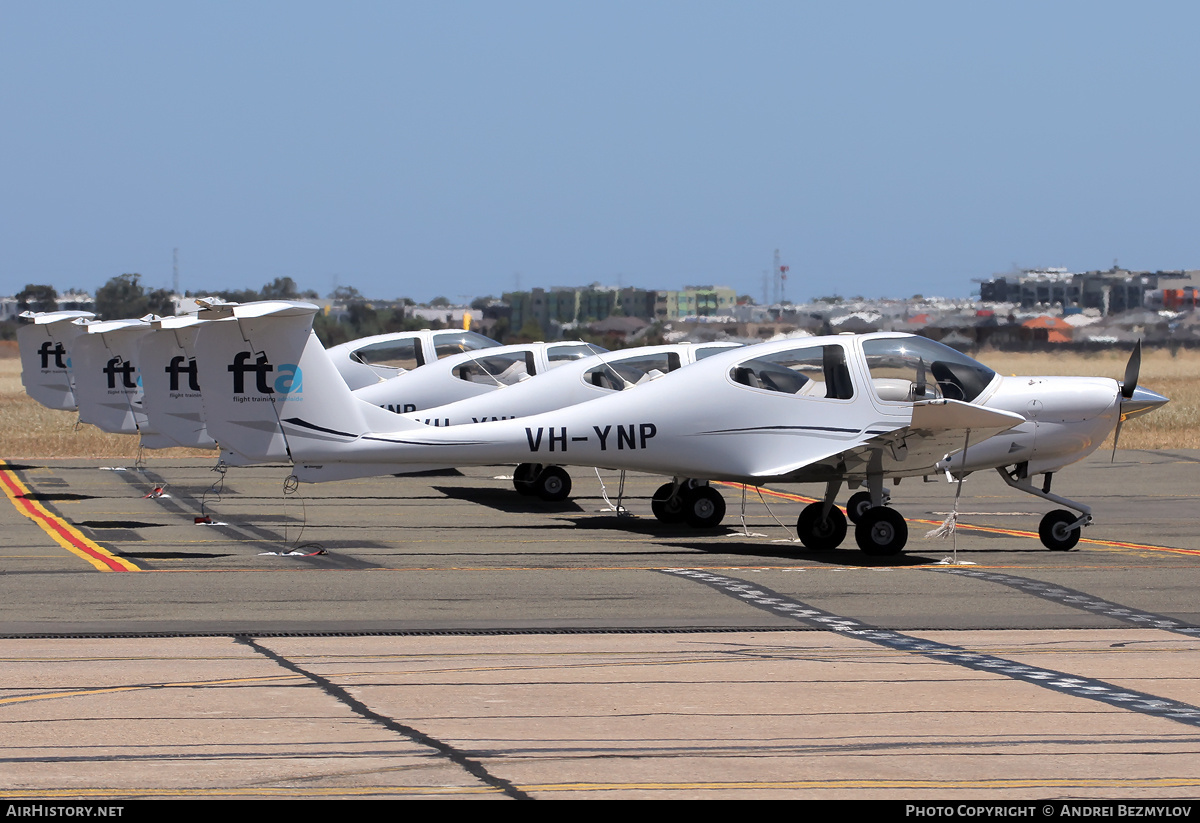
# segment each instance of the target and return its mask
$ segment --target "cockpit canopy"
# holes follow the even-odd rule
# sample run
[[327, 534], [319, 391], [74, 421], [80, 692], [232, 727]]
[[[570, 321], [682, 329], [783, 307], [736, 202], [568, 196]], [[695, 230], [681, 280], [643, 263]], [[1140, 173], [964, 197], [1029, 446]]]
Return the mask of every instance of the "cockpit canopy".
[[969, 402], [974, 401], [994, 379], [995, 372], [982, 364], [941, 343], [926, 338], [906, 336], [902, 337], [883, 337], [864, 339], [862, 343], [873, 386], [880, 399], [887, 401], [910, 401], [942, 398]]
[[[483, 351], [455, 368], [454, 374], [461, 380], [489, 385], [513, 385], [538, 373], [533, 349], [519, 349], [515, 351], [492, 352]], [[603, 348], [592, 344], [568, 342], [546, 345], [547, 368], [552, 369], [576, 360], [608, 352]]]
[[[426, 360], [420, 339], [415, 336], [367, 344], [353, 350], [349, 356], [352, 361], [371, 366], [382, 366], [410, 370], [426, 364]], [[498, 342], [477, 333], [468, 331], [447, 331], [433, 336], [432, 342], [436, 357], [440, 359], [453, 354], [500, 346]]]
[[[879, 400], [895, 402], [910, 402], [943, 398], [971, 402], [983, 392], [996, 376], [993, 370], [942, 344], [922, 337], [863, 337], [862, 346], [870, 376], [870, 387]], [[758, 389], [815, 398], [849, 400], [855, 396], [855, 387], [847, 361], [847, 350], [841, 343], [809, 343], [761, 355], [735, 364], [728, 374], [735, 383]]]

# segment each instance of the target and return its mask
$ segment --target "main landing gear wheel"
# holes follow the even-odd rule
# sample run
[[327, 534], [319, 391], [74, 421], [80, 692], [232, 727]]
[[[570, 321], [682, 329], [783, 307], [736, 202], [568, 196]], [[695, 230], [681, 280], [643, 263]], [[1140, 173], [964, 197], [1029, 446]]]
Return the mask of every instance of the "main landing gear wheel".
[[[867, 491], [861, 491], [852, 495], [848, 500], [846, 506], [846, 515], [851, 523], [857, 524], [868, 509], [871, 508], [871, 494]], [[882, 505], [888, 505], [890, 498], [886, 490], [883, 495], [883, 501]]]
[[657, 520], [664, 523], [678, 523], [684, 520], [684, 511], [683, 488], [676, 494], [676, 486], [672, 483], [665, 483], [654, 492], [651, 502], [652, 511]]
[[533, 484], [534, 492], [543, 500], [549, 502], [559, 502], [568, 498], [571, 492], [572, 482], [569, 474], [559, 466], [548, 466], [540, 472]]
[[851, 523], [857, 524], [861, 519], [863, 515], [871, 506], [871, 496], [869, 492], [865, 491], [861, 491], [851, 495], [846, 505], [846, 514]]
[[855, 530], [856, 543], [864, 553], [871, 555], [892, 555], [899, 554], [907, 542], [908, 530], [905, 520], [897, 511], [886, 507], [880, 506], [868, 509], [862, 516]]
[[526, 496], [533, 496], [536, 492], [534, 484], [542, 469], [541, 464], [535, 464], [523, 463], [518, 465], [514, 471], [513, 480], [513, 484], [516, 491], [520, 494]]
[[1050, 512], [1042, 518], [1039, 528], [1039, 537], [1046, 548], [1053, 551], [1067, 551], [1075, 547], [1079, 541], [1082, 530], [1078, 527], [1071, 527], [1079, 518], [1074, 514], [1066, 510], [1059, 509]]
[[726, 507], [723, 497], [714, 489], [709, 486], [698, 486], [685, 491], [683, 495], [683, 508], [684, 518], [689, 526], [696, 528], [714, 528], [720, 525], [726, 512]]
[[844, 540], [847, 533], [847, 518], [837, 506], [831, 506], [828, 516], [823, 516], [824, 503], [816, 502], [804, 507], [797, 520], [797, 529], [798, 537], [806, 548], [815, 551], [823, 551], [837, 548]]

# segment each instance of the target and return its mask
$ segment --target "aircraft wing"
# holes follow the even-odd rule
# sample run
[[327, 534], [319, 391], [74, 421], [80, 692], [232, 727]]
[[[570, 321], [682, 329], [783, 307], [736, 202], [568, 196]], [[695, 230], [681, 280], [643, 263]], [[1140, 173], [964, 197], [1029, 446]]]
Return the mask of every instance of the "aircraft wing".
[[940, 399], [914, 403], [910, 424], [873, 435], [855, 445], [832, 453], [825, 457], [757, 473], [757, 477], [777, 477], [798, 482], [823, 481], [835, 474], [864, 476], [868, 471], [894, 477], [927, 475], [936, 472], [935, 464], [949, 454], [953, 454], [1025, 422], [1023, 416], [954, 400]]

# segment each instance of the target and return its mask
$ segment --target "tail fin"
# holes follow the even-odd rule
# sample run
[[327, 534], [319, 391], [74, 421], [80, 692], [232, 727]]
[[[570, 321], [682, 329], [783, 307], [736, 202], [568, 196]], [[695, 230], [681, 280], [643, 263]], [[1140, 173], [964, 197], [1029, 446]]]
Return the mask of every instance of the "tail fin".
[[157, 323], [159, 327], [140, 338], [137, 344], [139, 369], [142, 375], [143, 407], [151, 428], [180, 445], [198, 448], [214, 448], [215, 443], [206, 430], [195, 355], [195, 340], [201, 320], [190, 316], [165, 318]]
[[316, 305], [282, 301], [266, 301], [235, 307], [234, 322], [205, 324], [198, 333], [196, 349], [207, 429], [220, 445], [255, 460], [292, 460], [298, 463], [311, 456], [326, 460], [333, 442], [341, 442], [372, 430], [394, 430], [406, 425], [398, 416], [356, 399], [311, 330]]
[[72, 367], [81, 422], [94, 424], [107, 433], [139, 434], [139, 421], [134, 409], [140, 414], [142, 390], [136, 364], [131, 356], [138, 338], [151, 330], [149, 324], [138, 319], [88, 323], [72, 344]]
[[20, 316], [32, 322], [19, 328], [17, 333], [22, 371], [22, 381], [28, 395], [41, 404], [52, 409], [73, 411], [77, 408], [70, 350], [71, 342], [85, 330], [73, 320], [94, 318], [94, 313], [75, 311], [41, 313], [25, 312]]
[[[288, 461], [290, 457], [279, 423], [276, 405], [278, 398], [296, 388], [294, 377], [317, 307], [311, 304], [282, 301], [266, 301], [233, 306], [231, 320], [201, 324], [196, 336], [195, 349], [202, 406], [208, 434], [223, 448], [237, 453], [250, 462]], [[261, 341], [272, 337], [271, 352], [266, 352]]]

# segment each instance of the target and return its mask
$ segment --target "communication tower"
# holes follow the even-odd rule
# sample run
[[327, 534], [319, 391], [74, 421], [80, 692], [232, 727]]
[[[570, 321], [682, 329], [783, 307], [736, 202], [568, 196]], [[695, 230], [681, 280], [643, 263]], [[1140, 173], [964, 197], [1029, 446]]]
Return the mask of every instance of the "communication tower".
[[781, 264], [780, 253], [777, 248], [774, 253], [773, 278], [773, 303], [778, 304], [783, 302], [786, 298], [786, 288], [787, 274], [789, 270], [789, 266]]

